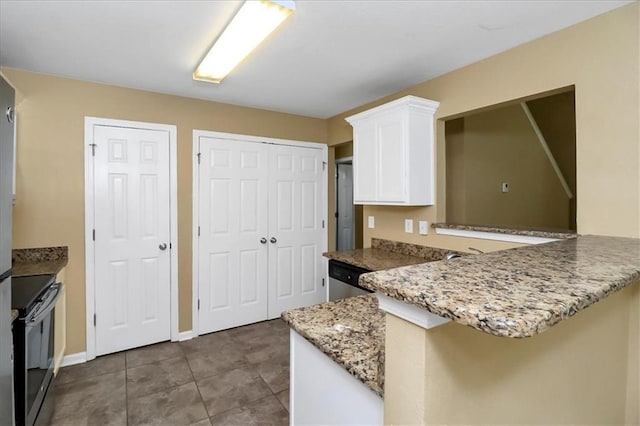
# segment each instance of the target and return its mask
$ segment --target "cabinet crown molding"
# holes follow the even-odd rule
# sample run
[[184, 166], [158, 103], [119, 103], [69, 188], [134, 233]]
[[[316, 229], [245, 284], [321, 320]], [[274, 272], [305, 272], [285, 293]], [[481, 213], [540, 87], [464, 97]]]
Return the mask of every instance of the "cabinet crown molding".
[[361, 120], [366, 119], [395, 110], [402, 108], [424, 111], [429, 113], [434, 114], [440, 104], [439, 102], [411, 95], [409, 95], [378, 106], [356, 114], [345, 118], [348, 123], [352, 124]]

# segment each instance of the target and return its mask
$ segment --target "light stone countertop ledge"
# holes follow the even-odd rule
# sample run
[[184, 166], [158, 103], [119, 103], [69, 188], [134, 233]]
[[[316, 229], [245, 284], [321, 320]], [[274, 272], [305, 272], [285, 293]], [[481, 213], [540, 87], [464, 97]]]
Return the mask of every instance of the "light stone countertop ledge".
[[383, 396], [384, 382], [384, 360], [385, 314], [378, 309], [378, 303], [374, 294], [360, 296], [343, 299], [284, 312], [281, 317], [290, 327], [338, 364], [380, 396]]
[[529, 337], [542, 332], [613, 293], [640, 279], [640, 239], [597, 236], [578, 236], [577, 238], [458, 258], [452, 260], [427, 263], [361, 275], [359, 284], [363, 287], [424, 309], [434, 314], [497, 336], [517, 338]]

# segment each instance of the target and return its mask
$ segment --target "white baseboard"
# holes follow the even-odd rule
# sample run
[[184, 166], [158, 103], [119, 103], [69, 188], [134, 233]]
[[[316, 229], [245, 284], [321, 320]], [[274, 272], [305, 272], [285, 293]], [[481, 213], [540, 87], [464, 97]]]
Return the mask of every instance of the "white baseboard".
[[193, 332], [192, 330], [188, 330], [190, 331], [180, 332], [178, 336], [178, 341], [184, 341], [192, 339], [194, 337]]
[[85, 352], [82, 352], [73, 354], [67, 355], [66, 354], [63, 358], [60, 366], [64, 367], [77, 364], [85, 363], [87, 360], [87, 353]]

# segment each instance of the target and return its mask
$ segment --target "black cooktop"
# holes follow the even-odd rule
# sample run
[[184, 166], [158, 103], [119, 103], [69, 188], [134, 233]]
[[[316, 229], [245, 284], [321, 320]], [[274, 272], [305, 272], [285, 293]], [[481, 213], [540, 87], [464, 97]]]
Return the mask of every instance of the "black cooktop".
[[49, 288], [55, 281], [55, 275], [51, 274], [45, 274], [43, 275], [36, 275], [16, 277], [12, 277], [12, 309], [18, 310], [20, 317], [23, 317], [32, 307], [38, 300], [45, 290]]

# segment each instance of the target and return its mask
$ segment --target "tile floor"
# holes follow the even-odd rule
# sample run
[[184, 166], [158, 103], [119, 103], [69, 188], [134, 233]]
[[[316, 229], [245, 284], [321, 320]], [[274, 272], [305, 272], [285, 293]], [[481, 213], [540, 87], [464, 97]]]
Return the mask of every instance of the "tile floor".
[[206, 335], [184, 342], [165, 342], [124, 352], [99, 357], [87, 363], [63, 368], [56, 379], [55, 388], [56, 393], [53, 425], [236, 425], [263, 424], [288, 425], [289, 349], [289, 328], [280, 319], [264, 322]]

